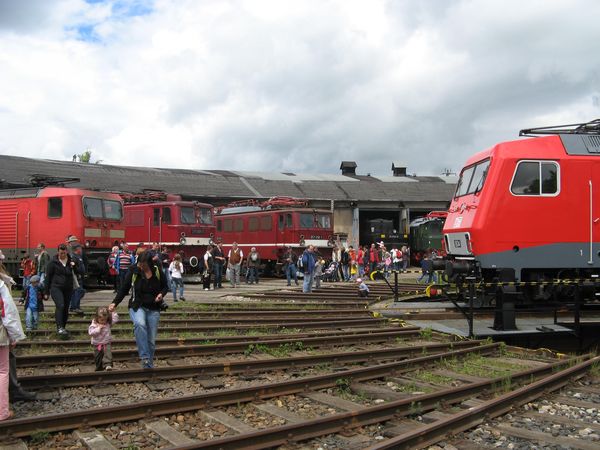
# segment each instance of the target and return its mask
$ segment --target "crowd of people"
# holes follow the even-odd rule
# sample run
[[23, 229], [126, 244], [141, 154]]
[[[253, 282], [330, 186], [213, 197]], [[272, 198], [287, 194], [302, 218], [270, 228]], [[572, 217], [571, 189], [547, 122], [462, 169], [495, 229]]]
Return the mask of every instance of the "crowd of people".
[[[303, 292], [308, 293], [314, 288], [320, 288], [322, 281], [328, 281], [357, 282], [364, 285], [362, 278], [375, 271], [381, 271], [386, 278], [394, 271], [407, 272], [410, 259], [410, 249], [406, 246], [399, 247], [394, 246], [389, 250], [385, 247], [384, 242], [374, 243], [369, 246], [360, 246], [356, 250], [351, 244], [347, 247], [340, 245], [333, 247], [330, 260], [326, 261], [314, 246], [309, 245], [299, 258], [291, 248], [287, 248], [283, 256], [284, 270], [287, 281], [287, 286], [291, 286], [292, 279], [298, 286], [298, 273], [302, 273], [303, 281]], [[366, 294], [358, 292], [362, 297]], [[368, 293], [368, 288], [363, 290]]]

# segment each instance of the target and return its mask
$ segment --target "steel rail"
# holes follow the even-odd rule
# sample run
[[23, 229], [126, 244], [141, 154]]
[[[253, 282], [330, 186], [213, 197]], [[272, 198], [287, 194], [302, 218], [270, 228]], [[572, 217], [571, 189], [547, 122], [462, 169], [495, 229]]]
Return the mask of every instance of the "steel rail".
[[[171, 324], [183, 326], [190, 324], [228, 324], [235, 323], [243, 324], [247, 323], [252, 324], [277, 324], [281, 323], [310, 321], [315, 322], [329, 322], [333, 320], [363, 320], [374, 317], [366, 310], [361, 310], [361, 317], [357, 317], [357, 314], [351, 315], [326, 316], [324, 317], [316, 316], [296, 317], [268, 317], [266, 318], [260, 317], [258, 313], [251, 317], [227, 317], [213, 318], [197, 317], [199, 318], [190, 317], [175, 319], [166, 318], [166, 319], [161, 318], [160, 323], [169, 325]], [[90, 319], [70, 319], [68, 323], [71, 324], [89, 325]], [[37, 322], [40, 324], [54, 324], [56, 321], [49, 319], [44, 319]], [[131, 319], [127, 318], [118, 322], [119, 326], [132, 323]], [[113, 329], [118, 328], [118, 326], [113, 326]]]
[[[157, 346], [217, 343], [232, 342], [246, 342], [250, 339], [262, 341], [270, 340], [312, 337], [321, 336], [331, 336], [386, 332], [399, 330], [398, 326], [391, 327], [359, 328], [358, 329], [336, 330], [329, 331], [319, 330], [315, 332], [275, 334], [226, 336], [202, 335], [191, 337], [183, 337], [160, 338], [156, 339]], [[29, 340], [19, 341], [17, 349], [32, 347], [48, 347], [77, 348], [81, 347], [86, 348], [90, 348], [90, 339], [70, 340], [66, 341], [62, 340]], [[124, 344], [135, 345], [135, 340], [131, 338], [129, 339], [113, 339], [112, 343], [114, 347]], [[417, 329], [417, 327], [403, 327], [402, 330]]]
[[[169, 450], [208, 449], [232, 450], [245, 449], [262, 449], [304, 440], [338, 432], [341, 430], [355, 428], [385, 421], [412, 414], [421, 413], [435, 409], [441, 404], [454, 404], [472, 396], [480, 394], [497, 386], [501, 387], [506, 378], [495, 378], [476, 383], [468, 384], [459, 387], [446, 389], [434, 393], [419, 395], [370, 407], [355, 411], [335, 414], [308, 421], [276, 427], [209, 441], [198, 442], [190, 445], [174, 447]], [[540, 367], [520, 372], [511, 376], [511, 381], [523, 381], [540, 376], [568, 364], [570, 362], [561, 362], [547, 367]], [[587, 362], [578, 364], [568, 371], [568, 376], [587, 370], [591, 363]], [[400, 447], [390, 446], [395, 449]]]
[[570, 379], [581, 375], [591, 368], [593, 364], [600, 362], [600, 357], [597, 356], [554, 374], [478, 405], [467, 410], [454, 414], [447, 418], [441, 419], [404, 434], [397, 436], [379, 444], [368, 447], [368, 450], [401, 449], [409, 449], [422, 448], [440, 441], [450, 434], [454, 434], [474, 427], [485, 421], [509, 412], [513, 408], [534, 400], [550, 392], [561, 388], [568, 384]]
[[411, 357], [454, 349], [467, 348], [481, 345], [483, 341], [461, 341], [453, 343], [440, 343], [409, 347], [400, 347], [389, 349], [377, 349], [283, 358], [224, 362], [193, 365], [181, 365], [156, 368], [151, 371], [143, 369], [131, 369], [114, 371], [67, 373], [49, 375], [19, 376], [19, 382], [24, 388], [35, 390], [49, 388], [85, 386], [101, 384], [129, 383], [202, 376], [219, 376], [243, 373], [254, 373], [272, 370], [295, 369], [325, 363], [336, 364], [369, 362]]
[[328, 374], [248, 387], [166, 399], [145, 401], [133, 404], [76, 411], [0, 421], [0, 438], [28, 436], [38, 431], [54, 431], [69, 430], [83, 426], [92, 426], [151, 417], [212, 407], [250, 402], [256, 400], [294, 394], [311, 389], [323, 389], [335, 386], [338, 379], [342, 378], [352, 381], [362, 381], [380, 378], [401, 369], [408, 369], [449, 358], [462, 357], [473, 353], [488, 354], [496, 352], [500, 344], [494, 343], [453, 351], [342, 371]]
[[[258, 315], [265, 317], [293, 317], [297, 316], [301, 317], [324, 316], [332, 316], [336, 317], [341, 316], [352, 315], [350, 316], [369, 314], [369, 310], [353, 309], [337, 309], [329, 310], [323, 309], [301, 310], [286, 310], [282, 309], [274, 310], [263, 310], [259, 309], [247, 310], [221, 310], [211, 311], [190, 309], [161, 312], [161, 320], [171, 320], [169, 321], [184, 320], [193, 317], [219, 318], [224, 316], [229, 317], [252, 317]], [[39, 314], [42, 319], [38, 322], [50, 322], [54, 323], [54, 314], [52, 312]], [[77, 318], [71, 315], [68, 322], [81, 322], [89, 323], [89, 320]], [[87, 309], [83, 311], [88, 314], [94, 314], [96, 310]], [[120, 321], [131, 321], [126, 316]]]
[[[276, 329], [285, 328], [310, 329], [372, 326], [377, 323], [381, 324], [385, 323], [388, 319], [370, 317], [372, 318], [358, 319], [315, 321], [287, 322], [244, 324], [238, 324], [233, 320], [229, 322], [225, 321], [219, 325], [198, 325], [165, 327], [161, 326], [158, 327], [158, 332], [202, 332], [227, 329], [245, 329], [268, 328]], [[52, 335], [56, 333], [53, 329], [41, 329], [28, 332], [34, 336], [43, 336]], [[87, 328], [69, 328], [69, 334], [88, 334]], [[114, 326], [111, 331], [114, 333], [130, 331], [132, 327], [118, 327]]]
[[[156, 348], [155, 355], [162, 358], [167, 357], [184, 357], [216, 355], [245, 352], [250, 346], [274, 347], [289, 344], [295, 344], [300, 345], [304, 348], [311, 347], [318, 347], [330, 345], [343, 345], [367, 343], [379, 343], [402, 337], [413, 336], [419, 336], [419, 328], [404, 328], [393, 332], [340, 335], [321, 337], [312, 337], [296, 339], [287, 339], [239, 342], [202, 345], [160, 347]], [[89, 360], [90, 352], [72, 352], [59, 354], [47, 354], [17, 355], [17, 367], [28, 367], [79, 363], [83, 360]], [[117, 349], [112, 352], [114, 361], [124, 361], [137, 358], [138, 354], [137, 349]]]

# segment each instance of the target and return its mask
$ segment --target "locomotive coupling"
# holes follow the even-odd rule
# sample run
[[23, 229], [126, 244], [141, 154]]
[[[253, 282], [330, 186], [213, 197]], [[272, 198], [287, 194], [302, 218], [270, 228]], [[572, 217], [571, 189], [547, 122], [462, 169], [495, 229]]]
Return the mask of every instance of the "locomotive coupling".
[[445, 263], [445, 267], [443, 267], [446, 275], [449, 280], [459, 275], [464, 275], [475, 272], [476, 266], [474, 261], [460, 260], [455, 260], [453, 261], [441, 261]]

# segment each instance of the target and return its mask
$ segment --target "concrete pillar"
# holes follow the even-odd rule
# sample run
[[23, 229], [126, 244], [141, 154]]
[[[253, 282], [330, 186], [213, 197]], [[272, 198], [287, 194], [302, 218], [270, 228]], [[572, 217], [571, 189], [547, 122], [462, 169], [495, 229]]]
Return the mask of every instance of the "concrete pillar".
[[350, 240], [351, 245], [356, 249], [358, 248], [359, 242], [359, 208], [355, 206], [352, 210], [352, 232]]

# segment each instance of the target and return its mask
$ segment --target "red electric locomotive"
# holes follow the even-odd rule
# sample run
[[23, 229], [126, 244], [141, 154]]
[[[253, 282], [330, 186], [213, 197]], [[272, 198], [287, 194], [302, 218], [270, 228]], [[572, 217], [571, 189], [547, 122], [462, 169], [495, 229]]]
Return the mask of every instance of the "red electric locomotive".
[[573, 286], [556, 288], [547, 282], [557, 279], [597, 276], [600, 272], [600, 119], [589, 123], [522, 130], [520, 136], [549, 135], [530, 139], [501, 143], [470, 158], [463, 170], [443, 229], [446, 251], [454, 260], [446, 263], [446, 274], [455, 281], [468, 275], [491, 282], [500, 281], [533, 282], [516, 293], [521, 300], [550, 300], [554, 294], [568, 295]]
[[333, 232], [332, 213], [328, 210], [315, 210], [307, 207], [307, 202], [298, 199], [283, 197], [275, 197], [264, 202], [250, 201], [235, 202], [218, 210], [216, 218], [216, 238], [222, 240], [226, 252], [233, 242], [237, 242], [246, 256], [252, 247], [256, 247], [265, 265], [264, 269], [266, 273], [279, 273], [281, 267], [280, 260], [286, 247], [293, 247], [299, 255], [307, 245], [314, 245], [323, 257], [330, 258], [333, 245]]
[[147, 246], [156, 242], [166, 246], [172, 255], [179, 252], [182, 256], [188, 273], [194, 273], [197, 269], [200, 257], [204, 255], [207, 245], [212, 242], [215, 230], [213, 222], [213, 205], [191, 201], [183, 201], [180, 196], [156, 192], [156, 193], [121, 195], [125, 201], [125, 212], [126, 240], [133, 249], [140, 244]]
[[20, 260], [27, 252], [32, 258], [39, 243], [44, 243], [49, 254], [55, 254], [58, 245], [65, 242], [68, 236], [75, 235], [83, 245], [88, 264], [88, 278], [92, 278], [101, 269], [97, 263], [97, 259], [106, 260], [112, 246], [117, 244], [125, 238], [125, 231], [123, 223], [123, 206], [121, 198], [116, 194], [66, 187], [36, 187], [32, 188], [7, 189], [0, 192], [0, 245], [6, 257], [5, 263], [13, 276], [18, 277]]

